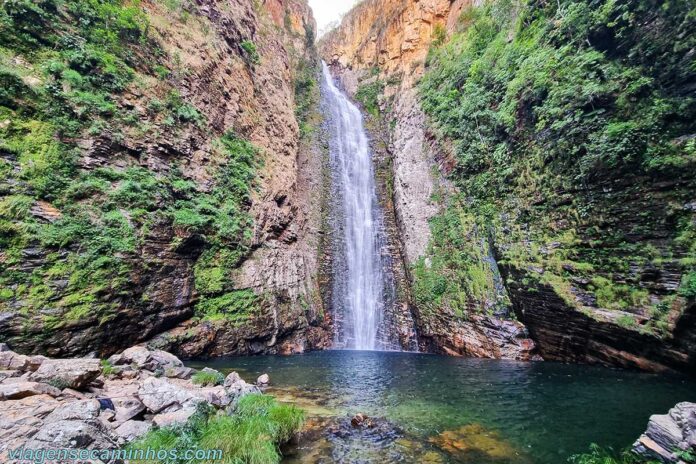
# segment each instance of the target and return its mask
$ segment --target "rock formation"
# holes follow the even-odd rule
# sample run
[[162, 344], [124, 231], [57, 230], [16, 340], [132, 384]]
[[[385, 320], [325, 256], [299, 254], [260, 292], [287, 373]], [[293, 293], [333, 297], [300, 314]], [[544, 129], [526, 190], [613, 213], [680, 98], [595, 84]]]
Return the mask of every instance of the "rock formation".
[[[489, 14], [481, 1], [430, 1], [366, 0], [349, 12], [337, 28], [327, 33], [319, 42], [320, 54], [346, 89], [375, 119], [375, 136], [388, 152], [390, 190], [405, 267], [408, 272], [422, 349], [452, 354], [529, 359], [540, 356], [550, 360], [596, 363], [657, 371], [672, 370], [693, 371], [696, 354], [694, 339], [694, 298], [689, 282], [693, 281], [693, 247], [687, 244], [693, 229], [693, 177], [681, 172], [671, 180], [658, 173], [646, 175], [640, 166], [596, 179], [570, 188], [578, 173], [556, 171], [543, 165], [514, 171], [514, 161], [525, 155], [516, 152], [499, 171], [481, 172], [494, 156], [492, 147], [467, 171], [458, 155], [460, 144], [490, 143], [481, 137], [499, 137], [494, 123], [484, 130], [471, 129], [471, 140], [454, 140], [443, 134], [443, 126], [451, 118], [450, 134], [475, 121], [454, 116], [464, 104], [458, 101], [467, 72], [456, 74], [466, 42], [466, 33], [478, 14]], [[530, 109], [538, 101], [519, 102], [513, 131], [503, 142], [515, 147], [524, 125], [537, 123]], [[445, 114], [438, 122], [423, 112], [422, 78], [429, 72], [446, 84], [431, 87], [432, 105]], [[515, 39], [518, 9], [490, 12], [511, 45]], [[452, 246], [463, 257], [439, 276], [431, 263], [449, 252], [432, 253], [432, 247]], [[660, 37], [677, 37], [686, 20], [681, 9], [661, 24]], [[655, 75], [656, 88], [670, 96], [688, 89], [688, 82], [672, 80]], [[458, 285], [447, 301], [432, 303], [451, 276], [471, 280], [471, 286]], [[493, 200], [472, 190], [485, 184], [486, 175], [499, 177], [502, 186]], [[688, 127], [664, 143], [689, 157], [684, 141], [692, 139]], [[566, 184], [546, 194], [531, 190], [555, 176]], [[426, 302], [418, 302], [418, 271], [430, 278]], [[624, 47], [635, 46], [648, 33], [636, 22], [634, 35]], [[500, 208], [492, 220], [490, 208], [482, 214], [472, 206], [475, 201]], [[440, 50], [449, 68], [430, 59]], [[504, 112], [497, 101], [480, 111]], [[433, 221], [437, 221], [441, 238], [432, 236]], [[562, 262], [561, 255], [574, 257], [581, 263]], [[522, 179], [517, 190], [507, 186], [516, 184], [515, 175]], [[584, 44], [604, 50], [590, 40]], [[438, 98], [450, 104], [438, 107]], [[449, 232], [462, 238], [447, 239]]]
[[[420, 107], [416, 85], [424, 70], [428, 51], [438, 31], [453, 31], [462, 9], [472, 4], [468, 1], [437, 0], [414, 2], [368, 0], [360, 3], [343, 20], [341, 25], [321, 38], [319, 45], [321, 55], [349, 93], [355, 97], [361, 86], [368, 86], [377, 82], [384, 83], [379, 105], [385, 112], [373, 126], [373, 137], [382, 141], [374, 144], [377, 152], [387, 159], [389, 192], [382, 192], [396, 219], [395, 238], [402, 250], [400, 257], [407, 273], [426, 253], [431, 235], [429, 221], [441, 211], [444, 202], [437, 198], [453, 190], [445, 175], [450, 168], [448, 149], [430, 133], [428, 120]], [[449, 308], [440, 306], [434, 313], [414, 308], [421, 350], [446, 354], [527, 360], [535, 358], [535, 345], [519, 322], [495, 316], [479, 315], [472, 321], [465, 321]]]
[[[27, 235], [28, 244], [18, 242], [11, 262], [3, 249], [3, 296], [0, 300], [0, 338], [21, 352], [68, 356], [98, 351], [102, 356], [173, 329], [157, 343], [184, 356], [219, 355], [238, 353], [295, 352], [327, 346], [318, 280], [323, 152], [315, 136], [301, 137], [298, 106], [313, 96], [301, 95], [298, 83], [304, 73], [309, 75], [318, 70], [313, 47], [315, 23], [306, 1], [234, 0], [223, 3], [205, 0], [177, 2], [171, 7], [161, 2], [144, 2], [141, 20], [147, 24], [147, 38], [129, 48], [131, 55], [147, 57], [131, 66], [140, 79], [109, 95], [118, 114], [130, 113], [127, 125], [108, 117], [64, 143], [75, 148], [77, 174], [87, 179], [108, 171], [113, 178], [137, 173], [141, 177], [87, 191], [69, 200], [35, 201], [26, 218], [3, 218], [16, 229], [38, 222], [46, 227], [73, 218], [76, 204], [83, 209], [116, 201], [117, 209], [109, 214], [123, 216], [137, 244], [125, 252], [111, 253], [120, 271], [95, 272], [83, 279], [74, 275], [75, 260], [85, 259], [83, 238], [61, 246], [45, 245]], [[176, 204], [212, 196], [226, 161], [220, 142], [226, 135], [250, 142], [257, 151], [257, 167], [249, 199], [242, 199], [242, 210], [227, 219], [244, 223], [247, 213], [254, 223], [243, 236], [242, 256], [229, 265], [221, 265], [226, 255], [212, 255], [215, 231], [194, 230], [199, 227], [176, 225]], [[143, 181], [158, 186], [154, 205], [145, 206], [146, 226], [136, 218], [125, 200], [112, 200], [123, 185], [132, 186], [143, 201], [149, 194]], [[232, 316], [196, 318], [196, 322], [184, 322], [199, 314], [198, 305], [203, 298], [233, 298], [237, 293], [246, 299], [241, 311], [226, 303], [222, 308]], [[39, 66], [28, 62], [18, 49], [14, 67], [25, 69], [40, 92], [45, 79]], [[202, 291], [200, 275], [218, 278], [207, 294]], [[184, 189], [193, 188], [195, 193], [174, 192], [169, 182], [176, 177]], [[3, 129], [14, 130], [21, 118], [10, 117]], [[49, 267], [68, 268], [58, 276], [46, 274]], [[3, 148], [3, 160], [13, 164], [12, 154]], [[208, 269], [201, 263], [207, 252], [210, 257]], [[181, 216], [198, 212], [185, 206]], [[209, 216], [214, 210], [199, 210]]]
[[168, 353], [136, 346], [110, 358], [103, 373], [98, 359], [84, 358], [57, 360], [45, 358], [33, 359], [33, 363], [23, 362], [28, 359], [7, 349], [0, 352], [0, 371], [5, 376], [0, 383], [0, 459], [8, 463], [15, 450], [51, 450], [72, 449], [107, 450], [120, 449], [126, 444], [146, 434], [153, 426], [162, 427], [185, 423], [203, 404], [219, 410], [226, 409], [244, 395], [261, 392], [256, 386], [246, 383], [234, 372], [229, 374], [222, 385], [196, 386], [191, 381], [193, 370], [184, 367], [179, 359]]
[[651, 416], [646, 432], [633, 444], [633, 452], [647, 459], [653, 460], [657, 459], [659, 462], [681, 464], [686, 462], [679, 455], [689, 452], [693, 455], [696, 451], [696, 404], [683, 402], [678, 404], [670, 410], [668, 414]]

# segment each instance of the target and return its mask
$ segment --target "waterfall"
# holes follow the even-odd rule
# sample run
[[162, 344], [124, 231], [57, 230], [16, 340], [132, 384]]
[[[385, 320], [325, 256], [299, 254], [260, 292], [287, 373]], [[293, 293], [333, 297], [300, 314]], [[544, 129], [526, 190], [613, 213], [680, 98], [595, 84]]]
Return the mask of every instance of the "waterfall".
[[395, 288], [391, 267], [391, 259], [387, 251], [382, 214], [377, 198], [374, 171], [369, 144], [360, 110], [337, 88], [326, 64], [322, 62], [323, 70], [322, 94], [324, 113], [327, 121], [332, 177], [332, 196], [335, 203], [333, 222], [334, 244], [332, 299], [336, 321], [335, 345], [340, 348], [364, 350], [389, 349], [399, 349], [394, 330], [390, 329], [385, 313], [394, 300]]

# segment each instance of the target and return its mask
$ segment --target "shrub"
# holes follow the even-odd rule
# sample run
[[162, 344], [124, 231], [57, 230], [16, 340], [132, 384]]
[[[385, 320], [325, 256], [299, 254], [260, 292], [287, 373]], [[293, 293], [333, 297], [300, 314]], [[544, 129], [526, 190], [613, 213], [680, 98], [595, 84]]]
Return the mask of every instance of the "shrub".
[[260, 56], [258, 52], [257, 47], [255, 43], [249, 40], [243, 40], [240, 45], [243, 50], [244, 58], [248, 63], [253, 64], [260, 64]]
[[381, 81], [377, 80], [371, 83], [360, 85], [355, 95], [355, 99], [361, 103], [366, 111], [375, 117], [378, 117], [380, 113], [379, 102], [379, 97], [383, 91], [384, 85]]

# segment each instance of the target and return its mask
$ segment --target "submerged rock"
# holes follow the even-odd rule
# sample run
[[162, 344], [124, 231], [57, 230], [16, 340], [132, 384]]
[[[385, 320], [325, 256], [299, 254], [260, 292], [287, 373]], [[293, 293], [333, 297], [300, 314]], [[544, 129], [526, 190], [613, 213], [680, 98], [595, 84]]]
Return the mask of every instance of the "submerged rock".
[[445, 431], [438, 435], [430, 438], [428, 441], [450, 454], [459, 462], [470, 462], [480, 464], [511, 464], [532, 463], [529, 459], [525, 457], [521, 451], [505, 440], [495, 431], [489, 430], [479, 424], [469, 424], [454, 430]]
[[696, 403], [683, 402], [678, 404], [665, 415], [654, 415], [650, 418], [646, 432], [634, 443], [633, 449], [635, 453], [648, 459], [656, 459], [666, 463], [683, 463], [676, 452], [689, 450], [696, 453]]

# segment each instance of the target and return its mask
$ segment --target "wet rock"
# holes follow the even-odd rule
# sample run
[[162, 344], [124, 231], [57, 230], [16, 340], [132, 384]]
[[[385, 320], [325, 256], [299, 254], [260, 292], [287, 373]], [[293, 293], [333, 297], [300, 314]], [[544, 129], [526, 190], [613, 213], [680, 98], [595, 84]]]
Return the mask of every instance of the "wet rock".
[[257, 378], [256, 385], [261, 386], [265, 386], [269, 385], [270, 381], [270, 378], [268, 374], [263, 374]]
[[696, 404], [685, 402], [678, 404], [665, 415], [654, 415], [650, 418], [646, 432], [633, 444], [633, 451], [644, 458], [651, 460], [655, 459], [667, 463], [682, 463], [676, 452], [680, 450], [684, 451], [689, 450], [696, 451]]
[[351, 425], [354, 427], [359, 427], [365, 425], [366, 425], [370, 422], [368, 422], [369, 419], [367, 415], [360, 413], [359, 413], [352, 417], [351, 421]]
[[61, 390], [58, 389], [47, 384], [36, 382], [23, 381], [19, 382], [7, 383], [0, 384], [0, 401], [5, 400], [15, 400], [37, 395], [48, 395], [55, 398], [61, 395]]
[[33, 380], [40, 382], [50, 382], [55, 385], [59, 385], [64, 388], [67, 387], [79, 390], [86, 387], [91, 383], [100, 375], [101, 371], [100, 361], [96, 359], [77, 358], [77, 359], [60, 360], [56, 359], [47, 360], [42, 363], [36, 372], [29, 377]]

